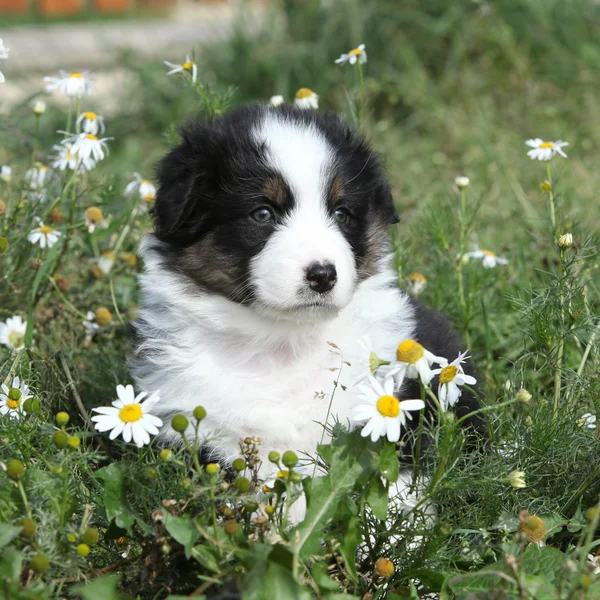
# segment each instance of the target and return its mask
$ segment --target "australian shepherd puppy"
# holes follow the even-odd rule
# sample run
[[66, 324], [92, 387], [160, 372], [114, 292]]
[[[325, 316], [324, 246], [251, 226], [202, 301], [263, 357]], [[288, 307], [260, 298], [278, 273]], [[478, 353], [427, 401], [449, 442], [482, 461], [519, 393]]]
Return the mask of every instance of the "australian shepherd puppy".
[[[451, 361], [464, 349], [444, 319], [413, 302], [397, 285], [397, 274], [391, 265], [389, 227], [399, 221], [379, 156], [337, 117], [289, 107], [250, 106], [211, 121], [190, 126], [182, 131], [183, 142], [166, 156], [159, 167], [159, 187], [154, 211], [155, 233], [146, 236], [140, 248], [146, 271], [140, 276], [143, 304], [137, 327], [139, 346], [134, 372], [140, 387], [149, 392], [160, 391], [161, 401], [153, 411], [167, 422], [176, 412], [190, 416], [195, 406], [204, 405], [208, 414], [199, 427], [211, 459], [228, 463], [239, 455], [239, 438], [258, 436], [262, 441], [264, 476], [270, 467], [265, 455], [272, 450], [314, 454], [322, 436], [332, 391], [338, 381], [330, 416], [353, 429], [352, 409], [359, 401], [354, 384], [364, 372], [368, 354], [363, 343], [368, 338], [369, 348], [382, 358], [394, 358], [398, 344], [405, 339], [416, 339], [428, 350]], [[474, 399], [464, 392], [457, 411], [462, 415], [475, 407]], [[400, 397], [419, 398], [418, 385], [407, 380]], [[164, 435], [176, 437], [167, 424]], [[340, 372], [341, 354], [346, 362]]]

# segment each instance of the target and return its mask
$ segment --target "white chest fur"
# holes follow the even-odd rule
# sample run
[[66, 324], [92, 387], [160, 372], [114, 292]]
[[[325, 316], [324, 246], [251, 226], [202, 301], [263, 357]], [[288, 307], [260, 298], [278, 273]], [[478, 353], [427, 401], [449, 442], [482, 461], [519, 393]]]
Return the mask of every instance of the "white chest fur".
[[[178, 412], [190, 414], [197, 405], [204, 406], [208, 415], [199, 429], [218, 458], [228, 462], [239, 455], [239, 439], [248, 436], [261, 437], [263, 452], [292, 450], [313, 454], [323, 435], [323, 427], [334, 390], [329, 423], [335, 419], [352, 427], [351, 410], [359, 401], [352, 383], [364, 369], [369, 354], [361, 345], [368, 336], [370, 349], [383, 358], [393, 357], [398, 343], [412, 336], [414, 327], [411, 306], [406, 296], [393, 285], [395, 275], [388, 269], [360, 284], [349, 305], [332, 319], [301, 324], [264, 317], [249, 308], [198, 290], [180, 275], [165, 267], [156, 249], [156, 241], [150, 236], [141, 247], [147, 271], [140, 277], [144, 306], [141, 312], [140, 343], [141, 359], [133, 369], [139, 386], [149, 392], [160, 391], [161, 400], [153, 412], [166, 418]], [[174, 436], [174, 432], [166, 425], [163, 435]]]

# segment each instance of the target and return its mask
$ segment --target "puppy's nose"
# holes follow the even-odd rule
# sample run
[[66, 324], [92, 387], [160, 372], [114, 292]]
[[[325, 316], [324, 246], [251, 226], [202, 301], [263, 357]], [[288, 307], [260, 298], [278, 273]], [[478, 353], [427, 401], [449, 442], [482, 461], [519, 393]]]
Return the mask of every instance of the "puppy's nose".
[[313, 262], [308, 267], [306, 271], [306, 279], [310, 285], [311, 289], [319, 293], [325, 293], [333, 288], [337, 280], [337, 272], [335, 266], [328, 262], [321, 263]]

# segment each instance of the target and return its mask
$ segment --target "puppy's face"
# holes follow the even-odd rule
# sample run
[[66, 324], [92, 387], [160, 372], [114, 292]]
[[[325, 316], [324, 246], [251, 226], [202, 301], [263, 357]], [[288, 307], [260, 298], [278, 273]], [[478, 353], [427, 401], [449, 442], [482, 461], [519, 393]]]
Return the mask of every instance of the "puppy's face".
[[349, 303], [358, 283], [377, 271], [380, 259], [387, 247], [387, 228], [396, 218], [390, 192], [377, 157], [362, 140], [355, 137], [337, 118], [289, 108], [252, 107], [240, 110], [207, 125], [193, 127], [183, 132], [184, 142], [163, 160], [160, 170], [160, 183], [155, 210], [156, 236], [166, 244], [164, 251], [170, 268], [182, 272], [202, 288], [225, 296], [276, 318], [299, 320], [335, 314]]

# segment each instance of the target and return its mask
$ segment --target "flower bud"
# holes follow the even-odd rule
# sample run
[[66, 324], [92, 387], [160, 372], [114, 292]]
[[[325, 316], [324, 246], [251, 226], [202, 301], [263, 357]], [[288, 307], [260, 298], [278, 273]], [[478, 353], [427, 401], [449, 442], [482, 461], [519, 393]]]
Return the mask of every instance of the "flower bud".
[[49, 559], [44, 553], [39, 553], [32, 557], [29, 565], [30, 569], [34, 571], [35, 573], [40, 574], [44, 573], [48, 569], [50, 564]]
[[0, 236], [0, 254], [3, 254], [7, 249], [9, 244], [7, 238], [3, 236]]
[[81, 442], [80, 443], [80, 439], [76, 436], [70, 436], [67, 441], [68, 445], [72, 448], [75, 449], [79, 447]]
[[22, 518], [18, 523], [22, 528], [20, 535], [23, 537], [29, 538], [33, 537], [36, 533], [37, 529], [37, 524], [33, 519], [29, 518]]
[[540, 183], [540, 189], [545, 193], [552, 191], [552, 188], [551, 183], [545, 180]]
[[516, 470], [511, 472], [508, 476], [507, 482], [513, 487], [518, 489], [526, 487], [526, 483], [524, 478], [525, 472]]
[[77, 546], [76, 551], [79, 556], [86, 557], [88, 556], [90, 552], [90, 546], [84, 543], [82, 543]]
[[273, 505], [267, 505], [264, 510], [265, 510], [265, 513], [270, 516], [271, 515], [274, 513], [275, 509]]
[[193, 413], [194, 418], [198, 421], [201, 421], [206, 417], [207, 413], [204, 407], [200, 406], [198, 406], [194, 408]]
[[284, 97], [281, 95], [275, 95], [270, 98], [269, 102], [271, 106], [275, 107], [279, 106], [285, 102]]
[[532, 396], [525, 388], [520, 388], [516, 395], [516, 399], [520, 402], [524, 403], [528, 403], [531, 400]]
[[46, 110], [46, 105], [44, 101], [40, 100], [35, 100], [34, 104], [32, 109], [34, 114], [39, 117], [40, 116], [44, 114]]
[[205, 468], [206, 472], [210, 475], [214, 475], [218, 474], [220, 470], [220, 466], [216, 463], [208, 463]]
[[39, 270], [42, 264], [42, 262], [40, 259], [36, 258], [35, 258], [30, 262], [32, 270], [37, 271]]
[[38, 398], [32, 397], [24, 401], [23, 406], [23, 410], [28, 414], [34, 414], [40, 411], [41, 404]]
[[98, 543], [99, 539], [99, 531], [95, 528], [87, 528], [82, 537], [82, 541], [86, 544], [90, 545], [94, 545]]
[[55, 417], [57, 424], [62, 427], [66, 426], [68, 423], [70, 418], [68, 413], [62, 411], [58, 413], [57, 413]]
[[22, 395], [20, 389], [16, 388], [10, 388], [8, 394], [8, 398], [13, 401], [18, 401], [20, 400]]
[[171, 420], [171, 425], [172, 429], [180, 433], [184, 433], [187, 428], [189, 424], [188, 418], [181, 414], [176, 414]]
[[537, 543], [543, 539], [547, 531], [544, 522], [540, 517], [533, 515], [528, 515], [522, 519], [519, 525], [519, 532], [524, 535], [530, 540]]
[[572, 247], [574, 243], [572, 234], [571, 233], [567, 233], [560, 236], [559, 235], [558, 242], [558, 246], [562, 249], [568, 249]]
[[251, 487], [251, 483], [250, 480], [245, 477], [239, 476], [235, 479], [235, 480], [234, 484], [236, 488], [237, 489], [242, 493], [248, 493]]
[[162, 449], [159, 455], [160, 459], [160, 460], [164, 462], [168, 462], [172, 460], [173, 456], [173, 452], [169, 449]]
[[51, 212], [48, 219], [51, 223], [55, 224], [59, 224], [63, 221], [63, 217], [62, 213], [59, 208], [54, 208]]
[[224, 529], [227, 534], [231, 536], [235, 535], [239, 529], [239, 525], [235, 520], [231, 519], [227, 519], [224, 524]]
[[70, 281], [66, 278], [59, 275], [54, 275], [53, 278], [57, 286], [60, 291], [65, 292], [70, 288]]
[[112, 314], [109, 309], [104, 307], [100, 307], [95, 311], [96, 321], [100, 326], [105, 326], [111, 323], [112, 319]]
[[282, 463], [287, 467], [291, 469], [298, 464], [298, 457], [296, 453], [290, 450], [288, 450], [283, 454], [282, 459]]
[[25, 467], [22, 462], [16, 459], [10, 459], [6, 464], [6, 472], [9, 478], [15, 481], [19, 480], [23, 475], [25, 471]]
[[86, 220], [93, 224], [97, 224], [101, 222], [103, 217], [102, 211], [99, 207], [91, 206], [86, 209]]
[[271, 451], [268, 455], [268, 460], [272, 463], [276, 465], [279, 465], [280, 458], [280, 454], [279, 453], [275, 451]]
[[470, 182], [469, 178], [465, 176], [458, 176], [455, 178], [455, 182], [456, 186], [460, 189], [463, 189], [469, 186]]
[[67, 446], [68, 442], [68, 438], [67, 434], [63, 431], [56, 431], [52, 437], [52, 441], [56, 448], [63, 449]]
[[394, 566], [391, 560], [384, 557], [381, 557], [376, 560], [375, 565], [375, 573], [379, 576], [385, 578], [390, 577], [394, 572]]
[[232, 466], [235, 471], [239, 472], [243, 471], [246, 467], [246, 462], [245, 460], [241, 458], [237, 458], [232, 462]]

